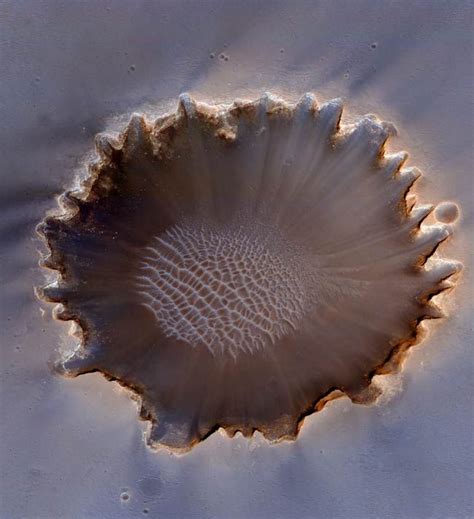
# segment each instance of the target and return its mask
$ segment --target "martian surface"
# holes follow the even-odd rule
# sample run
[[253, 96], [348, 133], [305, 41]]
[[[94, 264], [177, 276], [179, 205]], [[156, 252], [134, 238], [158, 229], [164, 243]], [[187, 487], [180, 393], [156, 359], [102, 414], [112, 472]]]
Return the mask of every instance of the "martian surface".
[[472, 392], [473, 238], [473, 11], [471, 2], [378, 1], [130, 1], [73, 2], [0, 1], [1, 125], [0, 256], [1, 314], [0, 387], [0, 517], [15, 519], [81, 519], [145, 517], [216, 518], [443, 518], [464, 519], [473, 516]]

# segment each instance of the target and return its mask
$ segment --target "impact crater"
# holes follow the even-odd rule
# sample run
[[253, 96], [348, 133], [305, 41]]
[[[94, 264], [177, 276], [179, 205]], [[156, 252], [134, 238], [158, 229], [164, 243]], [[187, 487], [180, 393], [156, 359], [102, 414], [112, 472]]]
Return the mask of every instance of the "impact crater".
[[[50, 250], [42, 265], [57, 272], [57, 281], [41, 289], [40, 297], [57, 304], [55, 317], [75, 323], [80, 343], [73, 352], [63, 352], [56, 369], [69, 377], [97, 371], [133, 391], [141, 406], [140, 417], [150, 422], [148, 445], [186, 451], [221, 427], [231, 436], [238, 431], [248, 437], [258, 430], [269, 440], [295, 439], [305, 417], [339, 395], [347, 395], [356, 403], [371, 403], [377, 396], [372, 377], [398, 370], [410, 347], [419, 342], [424, 320], [444, 317], [433, 297], [453, 286], [462, 265], [442, 257], [440, 246], [452, 233], [460, 210], [453, 204], [419, 204], [412, 188], [422, 172], [406, 165], [407, 153], [387, 153], [386, 144], [395, 128], [371, 114], [350, 125], [341, 123], [342, 103], [337, 99], [320, 105], [310, 93], [294, 104], [266, 93], [255, 101], [238, 100], [228, 105], [200, 104], [187, 95], [181, 96], [176, 111], [152, 120], [135, 113], [120, 135], [100, 134], [96, 140], [97, 155], [80, 187], [60, 196], [61, 214], [47, 215], [38, 228]], [[437, 224], [426, 224], [434, 210]]]

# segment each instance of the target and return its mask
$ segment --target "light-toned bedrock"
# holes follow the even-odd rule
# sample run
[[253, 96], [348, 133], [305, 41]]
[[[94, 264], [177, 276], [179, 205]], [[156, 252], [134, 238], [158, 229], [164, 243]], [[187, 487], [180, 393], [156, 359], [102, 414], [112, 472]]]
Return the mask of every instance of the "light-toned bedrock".
[[379, 393], [372, 383], [373, 376], [397, 370], [410, 346], [420, 341], [423, 320], [444, 316], [432, 298], [453, 285], [453, 276], [460, 271], [460, 263], [440, 258], [438, 247], [451, 234], [460, 210], [454, 203], [442, 203], [430, 217], [435, 207], [418, 202], [410, 190], [421, 173], [415, 168], [405, 168], [407, 153], [387, 154], [384, 147], [394, 128], [371, 114], [350, 125], [341, 125], [342, 105], [338, 99], [319, 106], [311, 93], [294, 105], [268, 94], [255, 101], [238, 100], [228, 106], [199, 103], [183, 94], [176, 111], [152, 122], [135, 113], [122, 134], [97, 136], [97, 158], [80, 188], [61, 196], [62, 214], [48, 215], [38, 228], [51, 250], [43, 265], [58, 271], [58, 280], [41, 291], [42, 298], [57, 303], [56, 317], [76, 323], [81, 345], [58, 360], [57, 369], [68, 376], [97, 371], [131, 389], [141, 401], [141, 417], [150, 421], [149, 444], [184, 451], [222, 426], [232, 436], [237, 430], [248, 436], [258, 429], [270, 440], [295, 438], [305, 417], [341, 393], [360, 403], [372, 403]]

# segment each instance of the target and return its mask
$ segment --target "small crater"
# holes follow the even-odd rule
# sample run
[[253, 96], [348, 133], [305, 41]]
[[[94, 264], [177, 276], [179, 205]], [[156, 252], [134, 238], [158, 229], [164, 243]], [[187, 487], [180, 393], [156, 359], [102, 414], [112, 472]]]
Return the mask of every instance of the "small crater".
[[120, 495], [120, 498], [122, 502], [126, 502], [129, 501], [130, 497], [130, 495], [127, 491], [123, 491]]
[[455, 222], [459, 217], [459, 208], [456, 203], [451, 202], [448, 201], [440, 203], [435, 210], [435, 215], [436, 219], [440, 222], [449, 224]]
[[378, 43], [377, 42], [373, 42], [371, 45], [372, 50], [373, 49], [376, 49], [378, 47]]

